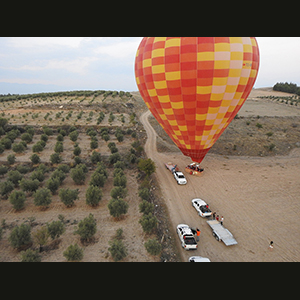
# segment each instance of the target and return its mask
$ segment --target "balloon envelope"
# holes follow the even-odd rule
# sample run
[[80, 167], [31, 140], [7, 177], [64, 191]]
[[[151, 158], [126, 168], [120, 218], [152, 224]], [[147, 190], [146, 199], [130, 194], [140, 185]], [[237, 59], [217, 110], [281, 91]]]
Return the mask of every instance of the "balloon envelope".
[[135, 63], [135, 71], [136, 81], [141, 95], [151, 112], [166, 132], [180, 149], [184, 155], [189, 156], [192, 160], [200, 163], [206, 154], [230, 123], [246, 100], [255, 82], [259, 66], [259, 50], [255, 37], [145, 37], [141, 42], [137, 51]]

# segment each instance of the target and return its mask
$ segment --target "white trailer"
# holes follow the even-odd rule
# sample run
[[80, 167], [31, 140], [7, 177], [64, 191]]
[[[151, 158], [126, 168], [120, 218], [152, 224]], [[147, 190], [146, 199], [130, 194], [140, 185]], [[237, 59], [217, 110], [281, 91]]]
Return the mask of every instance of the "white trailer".
[[234, 245], [238, 243], [237, 242], [229, 230], [223, 227], [219, 221], [215, 220], [210, 220], [206, 222], [208, 223], [208, 225], [212, 228], [213, 232], [213, 236], [215, 237], [217, 241], [223, 241], [226, 246]]

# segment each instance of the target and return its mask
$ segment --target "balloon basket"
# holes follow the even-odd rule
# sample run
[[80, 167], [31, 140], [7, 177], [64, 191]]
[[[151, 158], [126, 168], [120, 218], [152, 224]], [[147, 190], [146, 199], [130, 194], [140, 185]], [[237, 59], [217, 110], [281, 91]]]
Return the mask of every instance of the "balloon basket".
[[202, 176], [204, 171], [204, 168], [201, 168], [199, 164], [193, 163], [192, 163], [186, 167], [185, 170], [185, 171], [191, 175], [200, 176]]

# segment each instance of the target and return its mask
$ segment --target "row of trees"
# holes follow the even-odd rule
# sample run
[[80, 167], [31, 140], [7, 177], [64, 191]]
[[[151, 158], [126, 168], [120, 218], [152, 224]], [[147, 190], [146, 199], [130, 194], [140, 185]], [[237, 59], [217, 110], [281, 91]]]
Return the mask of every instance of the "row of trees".
[[300, 96], [300, 87], [296, 86], [298, 85], [294, 83], [290, 83], [286, 82], [284, 83], [282, 82], [278, 82], [273, 86], [273, 90], [276, 91], [280, 91], [284, 92], [298, 94], [296, 95]]
[[83, 90], [79, 91], [73, 91], [51, 92], [46, 93], [24, 94], [21, 95], [17, 94], [0, 94], [0, 102], [7, 101], [19, 100], [24, 99], [45, 98], [52, 97], [63, 97], [61, 96], [70, 97], [74, 97], [72, 96], [79, 97], [83, 96], [86, 97], [92, 96], [96, 97], [100, 95], [104, 95], [104, 97], [111, 95], [114, 97], [118, 95], [121, 97], [125, 96], [128, 97], [132, 97], [131, 93], [129, 92], [120, 91], [120, 92], [116, 91], [94, 90], [96, 91], [86, 90]]

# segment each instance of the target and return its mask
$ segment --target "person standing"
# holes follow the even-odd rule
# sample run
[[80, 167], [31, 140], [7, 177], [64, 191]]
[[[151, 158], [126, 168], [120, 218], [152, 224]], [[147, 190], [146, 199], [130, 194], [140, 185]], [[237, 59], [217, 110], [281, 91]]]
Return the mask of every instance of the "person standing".
[[273, 243], [274, 245], [273, 241], [270, 241], [269, 248], [270, 251], [274, 250], [273, 249]]
[[216, 214], [216, 213], [215, 211], [212, 215], [213, 219], [214, 220], [215, 220]]
[[223, 225], [224, 217], [222, 216], [220, 220], [221, 225]]
[[196, 229], [197, 235], [197, 241], [198, 243], [200, 236], [201, 232], [198, 228]]

